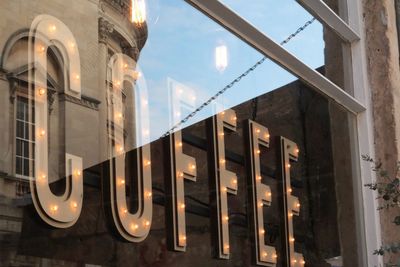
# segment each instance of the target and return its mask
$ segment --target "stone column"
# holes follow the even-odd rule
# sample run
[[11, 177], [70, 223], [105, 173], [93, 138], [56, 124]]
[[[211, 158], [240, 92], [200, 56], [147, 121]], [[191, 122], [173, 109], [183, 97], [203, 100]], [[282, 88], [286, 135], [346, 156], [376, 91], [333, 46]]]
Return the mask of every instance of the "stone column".
[[99, 71], [98, 76], [98, 88], [100, 92], [100, 100], [102, 104], [99, 107], [99, 136], [100, 152], [99, 159], [101, 163], [107, 159], [108, 151], [108, 141], [107, 118], [108, 107], [107, 94], [107, 76], [108, 54], [108, 49], [107, 45], [108, 39], [110, 35], [113, 31], [114, 27], [110, 22], [103, 18], [99, 18], [99, 22], [98, 26], [99, 32], [99, 46], [98, 67]]
[[[399, 53], [399, 47], [396, 23], [396, 12], [394, 1], [369, 1], [363, 0], [363, 7], [364, 19], [365, 23], [366, 51], [368, 63], [369, 82], [371, 90], [373, 107], [375, 146], [375, 159], [382, 162], [382, 168], [388, 171], [389, 177], [395, 177], [397, 167], [397, 163], [400, 159], [400, 92], [399, 88], [400, 82]], [[395, 216], [399, 215], [399, 211], [396, 207], [392, 209], [377, 211], [380, 215], [382, 232], [382, 240], [383, 244], [399, 243], [400, 239], [400, 234], [399, 227], [393, 223]], [[384, 260], [387, 264], [390, 260], [395, 263], [399, 262], [400, 257], [398, 253], [386, 253]]]

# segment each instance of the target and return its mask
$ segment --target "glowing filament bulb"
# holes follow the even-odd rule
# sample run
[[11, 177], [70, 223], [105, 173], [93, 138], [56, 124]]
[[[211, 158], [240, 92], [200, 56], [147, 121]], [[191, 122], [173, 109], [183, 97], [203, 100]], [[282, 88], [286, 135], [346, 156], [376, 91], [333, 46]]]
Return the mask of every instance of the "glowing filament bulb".
[[37, 177], [37, 182], [44, 183], [46, 178], [46, 175], [42, 175], [42, 176]]
[[263, 229], [261, 229], [260, 232], [261, 234], [265, 234], [265, 230]]
[[304, 265], [305, 263], [304, 259], [303, 261], [302, 259], [301, 264]]
[[259, 204], [259, 207], [263, 207], [263, 203], [261, 201]]
[[229, 217], [228, 216], [224, 216], [224, 221], [229, 221]]
[[58, 208], [58, 206], [57, 205], [53, 205], [52, 207], [51, 205], [51, 211], [53, 212], [57, 212]]
[[140, 78], [141, 77], [141, 73], [137, 71], [134, 71], [133, 76], [134, 79], [136, 80]]
[[289, 164], [287, 164], [287, 168], [291, 168], [291, 165]]
[[45, 136], [46, 132], [45, 130], [41, 130], [39, 134], [41, 135], [39, 136], [43, 136], [41, 137]]
[[260, 129], [256, 129], [256, 133], [259, 134], [261, 132]]
[[179, 238], [179, 241], [181, 245], [186, 245], [186, 236], [185, 235], [181, 235]]
[[290, 187], [288, 190], [288, 193], [292, 193], [292, 189]]
[[76, 80], [79, 80], [80, 78], [79, 74], [78, 76], [77, 74], [75, 77]]
[[146, 21], [146, 9], [145, 0], [132, 0], [131, 5], [131, 22], [140, 25]]
[[147, 160], [145, 164], [146, 166], [150, 166], [151, 165], [151, 161], [149, 160]]
[[271, 191], [270, 193], [269, 191], [267, 194], [268, 197], [271, 197], [272, 195]]
[[227, 192], [227, 188], [226, 187], [222, 187], [221, 189], [223, 192]]
[[300, 150], [298, 149], [296, 149], [296, 154], [299, 154]]
[[119, 184], [120, 186], [125, 185], [125, 180], [123, 179], [119, 179]]
[[265, 134], [265, 138], [267, 139], [271, 137], [270, 136], [269, 134]]
[[180, 208], [183, 209], [185, 209], [185, 204], [183, 202], [181, 205], [180, 203]]
[[238, 119], [236, 118], [238, 117], [234, 116], [233, 115], [232, 120], [236, 121]]
[[39, 95], [41, 96], [45, 94], [46, 90], [44, 88], [40, 88], [38, 91]]
[[295, 259], [292, 261], [295, 263], [297, 263], [297, 260]]
[[256, 153], [259, 154], [262, 152], [259, 150], [257, 150]]
[[229, 245], [225, 245], [225, 247], [224, 245], [225, 249], [229, 250], [228, 249], [230, 248]]
[[133, 231], [138, 229], [140, 227], [136, 224], [131, 224], [131, 228]]
[[273, 258], [278, 258], [277, 254], [275, 254], [274, 253]]
[[221, 131], [220, 136], [224, 136], [225, 135], [223, 131], [222, 133]]
[[145, 225], [147, 228], [150, 224], [150, 222], [148, 221], [147, 222], [146, 220]]
[[151, 191], [150, 193], [149, 191], [146, 195], [147, 197], [151, 197], [152, 195]]
[[296, 239], [292, 237], [291, 239], [290, 237], [290, 242], [294, 242], [295, 240]]
[[267, 257], [268, 256], [267, 252], [264, 252], [263, 255], [263, 257]]
[[184, 173], [182, 172], [180, 172], [178, 176], [180, 177], [184, 177]]
[[221, 159], [220, 161], [223, 165], [226, 161], [225, 159]]
[[293, 217], [293, 213], [289, 213], [288, 215], [289, 217]]
[[232, 183], [235, 184], [237, 184], [237, 179], [232, 179]]
[[42, 53], [44, 53], [46, 49], [45, 48], [44, 46], [39, 46], [39, 51]]
[[301, 204], [299, 203], [297, 203], [296, 206], [298, 208], [300, 208]]
[[220, 72], [223, 72], [226, 68], [228, 65], [228, 50], [226, 46], [224, 45], [219, 45], [221, 46], [217, 46], [215, 50], [215, 65], [216, 69]]
[[196, 167], [197, 166], [193, 164], [191, 165], [190, 166], [191, 169], [195, 169]]
[[123, 209], [122, 211], [125, 215], [128, 211], [127, 209]]
[[117, 117], [120, 119], [122, 119], [123, 115], [122, 113], [118, 113]]
[[81, 176], [81, 171], [80, 170], [76, 170], [75, 173], [76, 176]]
[[53, 32], [57, 30], [55, 29], [57, 29], [55, 25], [52, 25], [49, 27], [49, 31]]
[[183, 146], [182, 142], [180, 142], [176, 145], [179, 147], [182, 147]]
[[72, 202], [72, 208], [76, 209], [78, 206], [79, 205], [75, 202]]
[[262, 180], [262, 176], [257, 176], [257, 180], [261, 181]]
[[128, 68], [128, 64], [124, 64], [124, 68], [127, 69]]

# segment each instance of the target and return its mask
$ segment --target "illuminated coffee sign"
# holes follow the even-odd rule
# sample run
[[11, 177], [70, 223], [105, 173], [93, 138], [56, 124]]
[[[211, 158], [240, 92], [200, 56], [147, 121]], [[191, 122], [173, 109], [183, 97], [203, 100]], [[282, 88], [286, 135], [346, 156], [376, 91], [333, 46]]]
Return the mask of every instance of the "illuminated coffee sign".
[[[265, 243], [265, 239], [270, 235], [264, 225], [264, 207], [273, 205], [271, 188], [264, 183], [260, 168], [260, 157], [261, 151], [269, 148], [270, 134], [268, 128], [248, 119], [244, 125], [244, 135], [246, 148], [247, 192], [239, 192], [238, 187], [238, 176], [226, 168], [225, 145], [225, 131], [236, 132], [237, 118], [234, 110], [225, 110], [207, 120], [208, 160], [210, 187], [210, 200], [213, 249], [213, 255], [219, 259], [230, 259], [228, 199], [228, 195], [247, 194], [249, 202], [250, 228], [253, 242], [255, 264], [262, 266], [275, 266], [278, 259], [276, 248]], [[153, 207], [150, 145], [145, 145], [135, 150], [133, 156], [128, 158], [123, 140], [124, 118], [122, 85], [126, 82], [135, 85], [138, 80], [138, 67], [134, 60], [123, 54], [116, 54], [110, 59], [109, 66], [112, 82], [107, 89], [108, 115], [110, 139], [108, 144], [109, 160], [104, 166], [104, 175], [110, 179], [102, 185], [105, 196], [104, 207], [113, 224], [114, 231], [123, 239], [129, 242], [142, 242], [148, 235], [151, 227]], [[34, 178], [30, 183], [33, 202], [38, 214], [47, 224], [57, 228], [68, 228], [75, 224], [81, 213], [83, 197], [83, 181], [82, 158], [66, 153], [66, 189], [62, 197], [51, 193], [48, 174], [47, 103], [47, 89], [46, 76], [37, 71], [30, 74], [34, 81], [29, 89], [34, 97], [36, 129], [35, 164]], [[186, 233], [184, 180], [196, 182], [197, 170], [196, 159], [183, 153], [182, 133], [178, 131], [164, 138], [165, 160], [165, 169], [167, 240], [169, 250], [184, 252], [187, 246]], [[34, 20], [31, 30], [29, 46], [30, 61], [34, 62], [36, 69], [43, 69], [46, 74], [46, 52], [49, 46], [56, 46], [64, 57], [65, 67], [65, 83], [66, 93], [75, 98], [81, 98], [80, 58], [77, 45], [71, 32], [62, 22], [51, 16], [41, 15]], [[290, 173], [291, 165], [298, 160], [299, 150], [295, 143], [281, 136], [279, 145], [280, 155], [281, 177], [283, 185], [284, 221], [284, 227], [286, 234], [286, 251], [281, 255], [290, 266], [303, 266], [305, 262], [302, 254], [295, 252], [294, 245], [293, 216], [298, 216], [300, 212], [300, 201], [292, 194]], [[147, 89], [145, 85], [135, 90], [136, 105], [135, 110], [136, 134], [139, 145], [150, 143], [149, 130], [149, 117]], [[129, 208], [125, 182], [133, 177], [127, 177], [126, 169], [127, 163], [133, 170], [138, 206], [133, 214]], [[194, 95], [181, 92], [179, 88], [176, 96], [187, 101], [193, 101]], [[173, 116], [179, 111], [173, 110]]]

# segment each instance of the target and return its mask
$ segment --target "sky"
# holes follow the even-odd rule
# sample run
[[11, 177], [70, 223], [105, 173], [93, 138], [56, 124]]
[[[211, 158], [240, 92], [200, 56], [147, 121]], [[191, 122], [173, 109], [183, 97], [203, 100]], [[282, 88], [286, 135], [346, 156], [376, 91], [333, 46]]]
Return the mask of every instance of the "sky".
[[[142, 74], [140, 84], [144, 84], [149, 98], [148, 105], [150, 116], [150, 135], [151, 141], [157, 139], [173, 125], [195, 108], [224, 87], [263, 57], [263, 55], [182, 0], [147, 0], [147, 8], [148, 40], [140, 55], [139, 64]], [[224, 4], [248, 21], [273, 40], [278, 43], [285, 39], [313, 17], [294, 0], [222, 0]], [[186, 127], [215, 114], [216, 110], [221, 111], [278, 88], [296, 79], [298, 79], [270, 60], [266, 61], [235, 85], [210, 105], [185, 124]], [[316, 21], [285, 45], [286, 49], [314, 69], [324, 65], [324, 45], [322, 33], [322, 25]], [[223, 71], [216, 68], [215, 63], [215, 50], [217, 46], [226, 46], [228, 53], [228, 65]], [[174, 106], [170, 103], [186, 102], [179, 99], [183, 96], [190, 95], [193, 101], [184, 108]], [[175, 93], [183, 90], [182, 95]]]

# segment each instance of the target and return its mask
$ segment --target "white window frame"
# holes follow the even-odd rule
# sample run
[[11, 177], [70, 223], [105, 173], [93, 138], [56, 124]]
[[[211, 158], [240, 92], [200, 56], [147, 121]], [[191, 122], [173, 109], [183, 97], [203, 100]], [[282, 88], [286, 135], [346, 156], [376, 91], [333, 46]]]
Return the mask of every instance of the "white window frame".
[[357, 236], [359, 262], [361, 266], [382, 266], [382, 258], [374, 255], [373, 251], [381, 246], [380, 218], [377, 210], [376, 193], [362, 185], [375, 181], [375, 175], [368, 162], [362, 162], [361, 155], [375, 156], [374, 145], [373, 123], [370, 87], [367, 78], [367, 73], [364, 35], [364, 27], [362, 15], [362, 0], [339, 0], [340, 17], [320, 0], [297, 0], [303, 7], [311, 13], [322, 23], [336, 32], [344, 40], [343, 51], [345, 55], [349, 55], [349, 59], [344, 59], [345, 81], [346, 86], [350, 89], [351, 95], [305, 64], [285, 49], [218, 0], [184, 0], [206, 15], [285, 69], [303, 80], [319, 92], [328, 97], [356, 116], [356, 121], [350, 120], [351, 149], [355, 152], [352, 156], [352, 171], [355, 178], [353, 182], [355, 197], [356, 218], [358, 227]]

